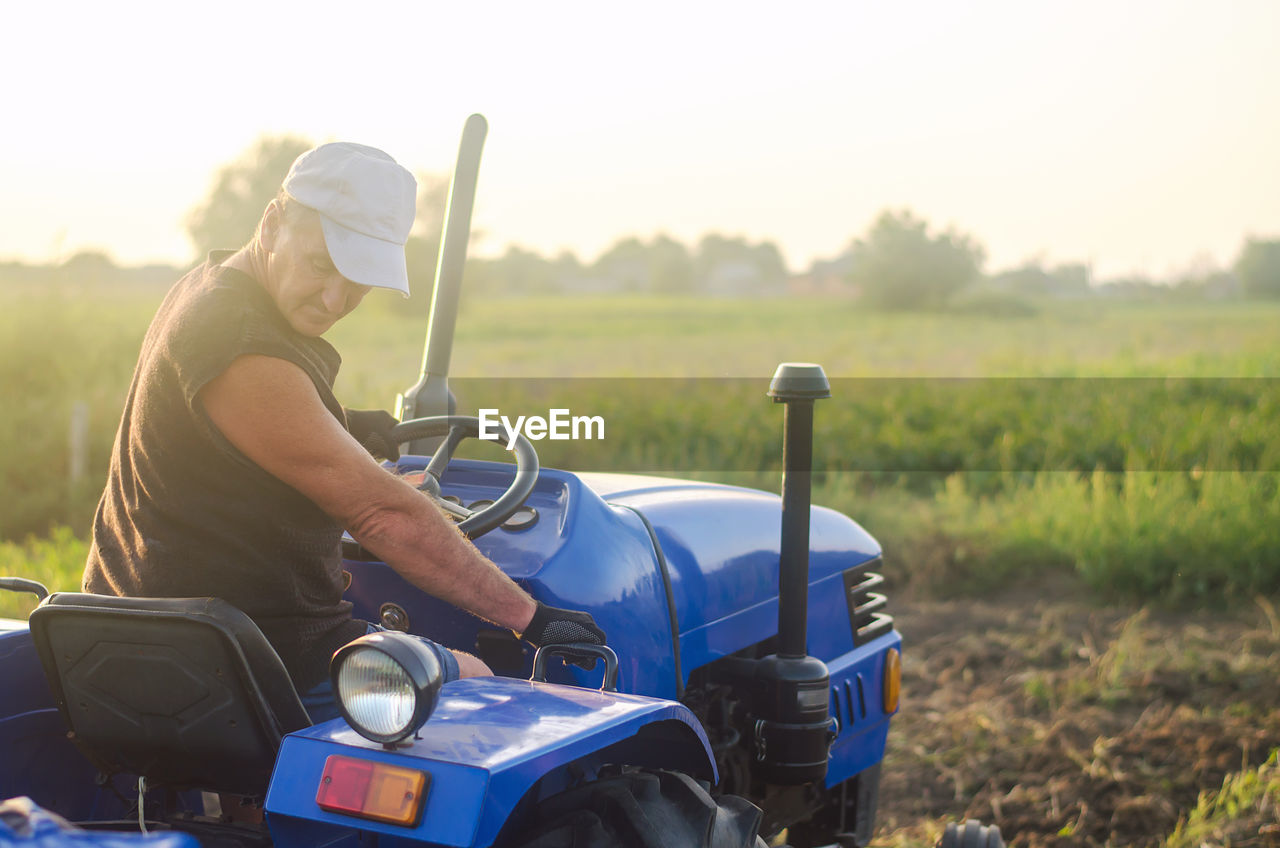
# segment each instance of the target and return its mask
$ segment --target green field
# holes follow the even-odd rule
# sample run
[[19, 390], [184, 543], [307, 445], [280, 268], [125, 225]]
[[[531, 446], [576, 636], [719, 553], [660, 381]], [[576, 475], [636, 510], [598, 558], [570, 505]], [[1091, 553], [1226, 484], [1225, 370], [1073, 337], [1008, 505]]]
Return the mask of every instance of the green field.
[[[1280, 303], [1130, 304], [1090, 300], [1046, 304], [1029, 318], [870, 312], [845, 299], [806, 297], [764, 300], [565, 296], [464, 301], [453, 361], [463, 412], [487, 403], [537, 412], [566, 401], [547, 392], [571, 391], [573, 407], [604, 415], [613, 430], [603, 443], [537, 443], [546, 465], [684, 474], [776, 489], [782, 415], [762, 394], [778, 361], [819, 361], [835, 381], [835, 398], [818, 406], [816, 501], [852, 514], [879, 538], [898, 585], [949, 591], [978, 588], [1051, 569], [1076, 573], [1099, 591], [1183, 603], [1220, 602], [1280, 590], [1279, 382], [1280, 367]], [[36, 577], [61, 590], [76, 587], [88, 525], [141, 335], [162, 291], [102, 292], [68, 289], [54, 292], [0, 291], [0, 477], [0, 572]], [[393, 295], [378, 293], [330, 334], [345, 360], [336, 391], [350, 407], [388, 407], [417, 374], [424, 326], [393, 311]], [[69, 480], [68, 434], [72, 406], [88, 404], [90, 472], [84, 481]], [[23, 602], [0, 597], [0, 613], [21, 613]]]

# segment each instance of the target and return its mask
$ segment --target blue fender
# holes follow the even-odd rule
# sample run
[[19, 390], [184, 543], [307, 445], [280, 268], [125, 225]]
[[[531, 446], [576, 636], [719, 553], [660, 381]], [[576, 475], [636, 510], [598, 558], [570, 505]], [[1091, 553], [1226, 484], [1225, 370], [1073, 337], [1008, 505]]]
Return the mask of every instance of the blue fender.
[[169, 831], [144, 834], [125, 832], [99, 832], [82, 830], [70, 824], [64, 819], [43, 809], [26, 796], [0, 802], [0, 848], [200, 848], [198, 840], [188, 834]]
[[0, 800], [26, 795], [38, 806], [73, 820], [111, 817], [123, 812], [113, 797], [93, 782], [97, 772], [68, 739], [65, 724], [55, 705], [25, 621], [0, 619], [0, 747]]
[[[283, 742], [265, 804], [273, 840], [278, 848], [291, 848], [341, 842], [345, 832], [354, 844], [356, 832], [377, 833], [379, 845], [405, 843], [462, 847], [491, 845], [517, 805], [539, 780], [574, 764], [589, 769], [607, 762], [681, 770], [715, 783], [718, 779], [710, 746], [701, 726], [689, 710], [679, 703], [640, 696], [506, 678], [469, 678], [444, 685], [437, 708], [416, 739], [392, 751], [363, 738], [338, 719], [288, 735]], [[335, 754], [422, 770], [431, 776], [425, 806], [417, 824], [411, 827], [380, 823], [323, 810], [315, 802], [327, 758]]]

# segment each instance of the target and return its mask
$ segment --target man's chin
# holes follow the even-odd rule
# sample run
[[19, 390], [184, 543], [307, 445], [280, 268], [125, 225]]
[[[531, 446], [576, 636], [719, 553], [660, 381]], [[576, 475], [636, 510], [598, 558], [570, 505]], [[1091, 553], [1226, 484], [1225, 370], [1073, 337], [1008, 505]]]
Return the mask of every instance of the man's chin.
[[328, 331], [337, 321], [337, 317], [323, 317], [294, 313], [289, 322], [293, 329], [301, 335], [312, 337], [317, 337]]

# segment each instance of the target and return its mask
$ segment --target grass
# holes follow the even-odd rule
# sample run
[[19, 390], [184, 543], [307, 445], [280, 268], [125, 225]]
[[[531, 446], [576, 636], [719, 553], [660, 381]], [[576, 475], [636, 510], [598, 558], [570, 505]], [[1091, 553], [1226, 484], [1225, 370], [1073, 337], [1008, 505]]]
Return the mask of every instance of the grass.
[[[1280, 351], [1275, 342], [1280, 322], [1280, 303], [1203, 303], [1183, 305], [1076, 302], [1055, 303], [1036, 316], [1014, 320], [942, 313], [875, 313], [841, 298], [704, 299], [631, 295], [611, 297], [499, 297], [463, 302], [451, 372], [462, 377], [770, 377], [779, 361], [819, 361], [831, 377], [1067, 377], [1091, 376], [1280, 377]], [[330, 336], [358, 378], [338, 386], [355, 404], [386, 404], [416, 376], [426, 324], [388, 312], [393, 304], [370, 297], [365, 306], [334, 328]]]
[[[68, 528], [60, 527], [45, 538], [30, 538], [23, 543], [0, 542], [0, 575], [19, 576], [38, 581], [51, 591], [78, 591], [88, 551], [87, 543], [73, 534]], [[36, 596], [25, 593], [0, 592], [0, 618], [25, 618], [36, 605]]]
[[[555, 405], [605, 417], [611, 427], [604, 442], [537, 443], [544, 465], [700, 476], [777, 489], [782, 414], [763, 394], [778, 361], [820, 361], [834, 381], [833, 398], [818, 405], [815, 499], [856, 517], [884, 543], [894, 572], [921, 585], [977, 587], [1054, 568], [1078, 573], [1102, 593], [1163, 598], [1175, 603], [1227, 600], [1280, 590], [1280, 440], [1274, 432], [1280, 389], [1280, 378], [1280, 304], [1136, 305], [1069, 301], [1028, 317], [1000, 319], [976, 315], [873, 313], [836, 298], [732, 300], [623, 296], [464, 300], [452, 363], [463, 412], [486, 404], [538, 413]], [[63, 526], [83, 538], [104, 477], [112, 439], [142, 333], [163, 292], [144, 289], [97, 291], [65, 286], [42, 292], [0, 289], [0, 476], [0, 539], [43, 538]], [[375, 297], [330, 333], [345, 360], [336, 391], [348, 406], [389, 408], [418, 371], [423, 326]], [[69, 481], [67, 421], [76, 402], [88, 404], [90, 469], [84, 481]]]
[[[1196, 848], [1248, 844], [1268, 844], [1280, 839], [1280, 751], [1272, 751], [1269, 760], [1255, 768], [1244, 770], [1226, 777], [1219, 791], [1202, 793], [1197, 804], [1163, 842], [1162, 848]], [[1275, 822], [1251, 833], [1241, 822], [1247, 812], [1252, 823], [1259, 819]]]
[[1063, 472], [1036, 474], [1028, 485], [1012, 487], [990, 496], [974, 492], [967, 475], [950, 475], [935, 500], [934, 520], [968, 557], [953, 570], [983, 586], [990, 586], [1043, 566], [1067, 565], [1102, 594], [1195, 603], [1208, 599], [1243, 600], [1280, 590], [1280, 474], [1219, 471], [1199, 473], [1162, 472], [1095, 473], [1085, 475]]
[[1152, 605], [1102, 605], [1071, 587], [1039, 585], [978, 596], [896, 603], [894, 616], [907, 646], [903, 675], [904, 708], [894, 719], [881, 789], [881, 833], [874, 845], [926, 845], [945, 821], [968, 818], [998, 823], [1011, 844], [1034, 846], [1087, 845], [1270, 845], [1274, 840], [1277, 807], [1280, 780], [1273, 752], [1280, 743], [1275, 656], [1280, 643], [1280, 620], [1268, 599], [1230, 611], [1166, 611]]
[[[155, 298], [133, 294], [117, 299], [87, 298], [70, 290], [37, 294], [9, 294], [0, 298], [0, 397], [4, 398], [0, 419], [0, 477], [5, 484], [0, 495], [0, 539], [20, 539], [30, 533], [45, 534], [58, 525], [70, 525], [83, 534], [105, 479], [111, 439], [119, 419], [132, 369]], [[89, 418], [89, 467], [87, 477], [79, 481], [70, 480], [69, 425], [74, 404], [86, 404]]]
[[[954, 793], [977, 798], [976, 818], [1051, 825], [1064, 843], [1106, 839], [1112, 824], [1144, 808], [1108, 806], [1115, 797], [1167, 796], [1177, 811], [1151, 806], [1165, 824], [1139, 838], [1169, 846], [1248, 844], [1260, 834], [1237, 832], [1240, 820], [1275, 819], [1280, 793], [1276, 758], [1242, 761], [1236, 739], [1276, 738], [1274, 663], [1280, 620], [1267, 596], [1280, 592], [1280, 460], [1274, 426], [1280, 395], [1264, 378], [1280, 377], [1280, 304], [1151, 305], [1067, 303], [1024, 318], [869, 313], [838, 299], [714, 300], [626, 296], [465, 301], [453, 359], [460, 401], [545, 409], [566, 391], [569, 405], [605, 414], [613, 428], [603, 445], [537, 443], [546, 465], [663, 471], [776, 490], [782, 413], [763, 396], [764, 383], [780, 360], [818, 360], [836, 381], [834, 398], [819, 405], [814, 500], [854, 516], [882, 542], [893, 593], [969, 597], [918, 617], [927, 628], [949, 620], [955, 633], [911, 634], [908, 675], [916, 701], [897, 718], [886, 781], [900, 771], [905, 788], [886, 784], [883, 797], [954, 802]], [[86, 554], [85, 537], [142, 333], [162, 293], [144, 290], [101, 292], [67, 288], [37, 293], [0, 289], [0, 571], [37, 579], [55, 590], [77, 590]], [[423, 325], [393, 313], [376, 295], [331, 334], [345, 359], [337, 393], [351, 406], [387, 408], [418, 371]], [[1099, 606], [1068, 614], [1047, 606], [1060, 575], [1078, 575], [1099, 597], [1136, 599], [1148, 607], [1098, 624]], [[1169, 614], [1164, 606], [1253, 605], [1255, 594], [1270, 628], [1227, 636], [1220, 625]], [[67, 418], [77, 400], [90, 408], [90, 472], [77, 487], [68, 481]], [[941, 832], [941, 813], [931, 807], [910, 812], [917, 828], [889, 833], [880, 844], [931, 845]], [[982, 605], [993, 588], [1023, 586], [1027, 605]], [[0, 616], [24, 617], [35, 599], [0, 592]]]

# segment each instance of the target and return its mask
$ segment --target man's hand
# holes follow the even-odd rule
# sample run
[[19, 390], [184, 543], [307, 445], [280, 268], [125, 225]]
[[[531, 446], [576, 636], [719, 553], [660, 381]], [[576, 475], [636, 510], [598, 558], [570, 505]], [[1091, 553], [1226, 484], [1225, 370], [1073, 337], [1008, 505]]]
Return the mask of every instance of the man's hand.
[[562, 644], [585, 643], [604, 645], [606, 640], [605, 633], [598, 627], [589, 613], [550, 607], [539, 601], [530, 623], [521, 636], [534, 645], [539, 647]]
[[385, 410], [356, 410], [344, 408], [348, 430], [355, 439], [375, 457], [395, 462], [400, 456], [399, 446], [390, 435], [392, 428], [401, 423]]

